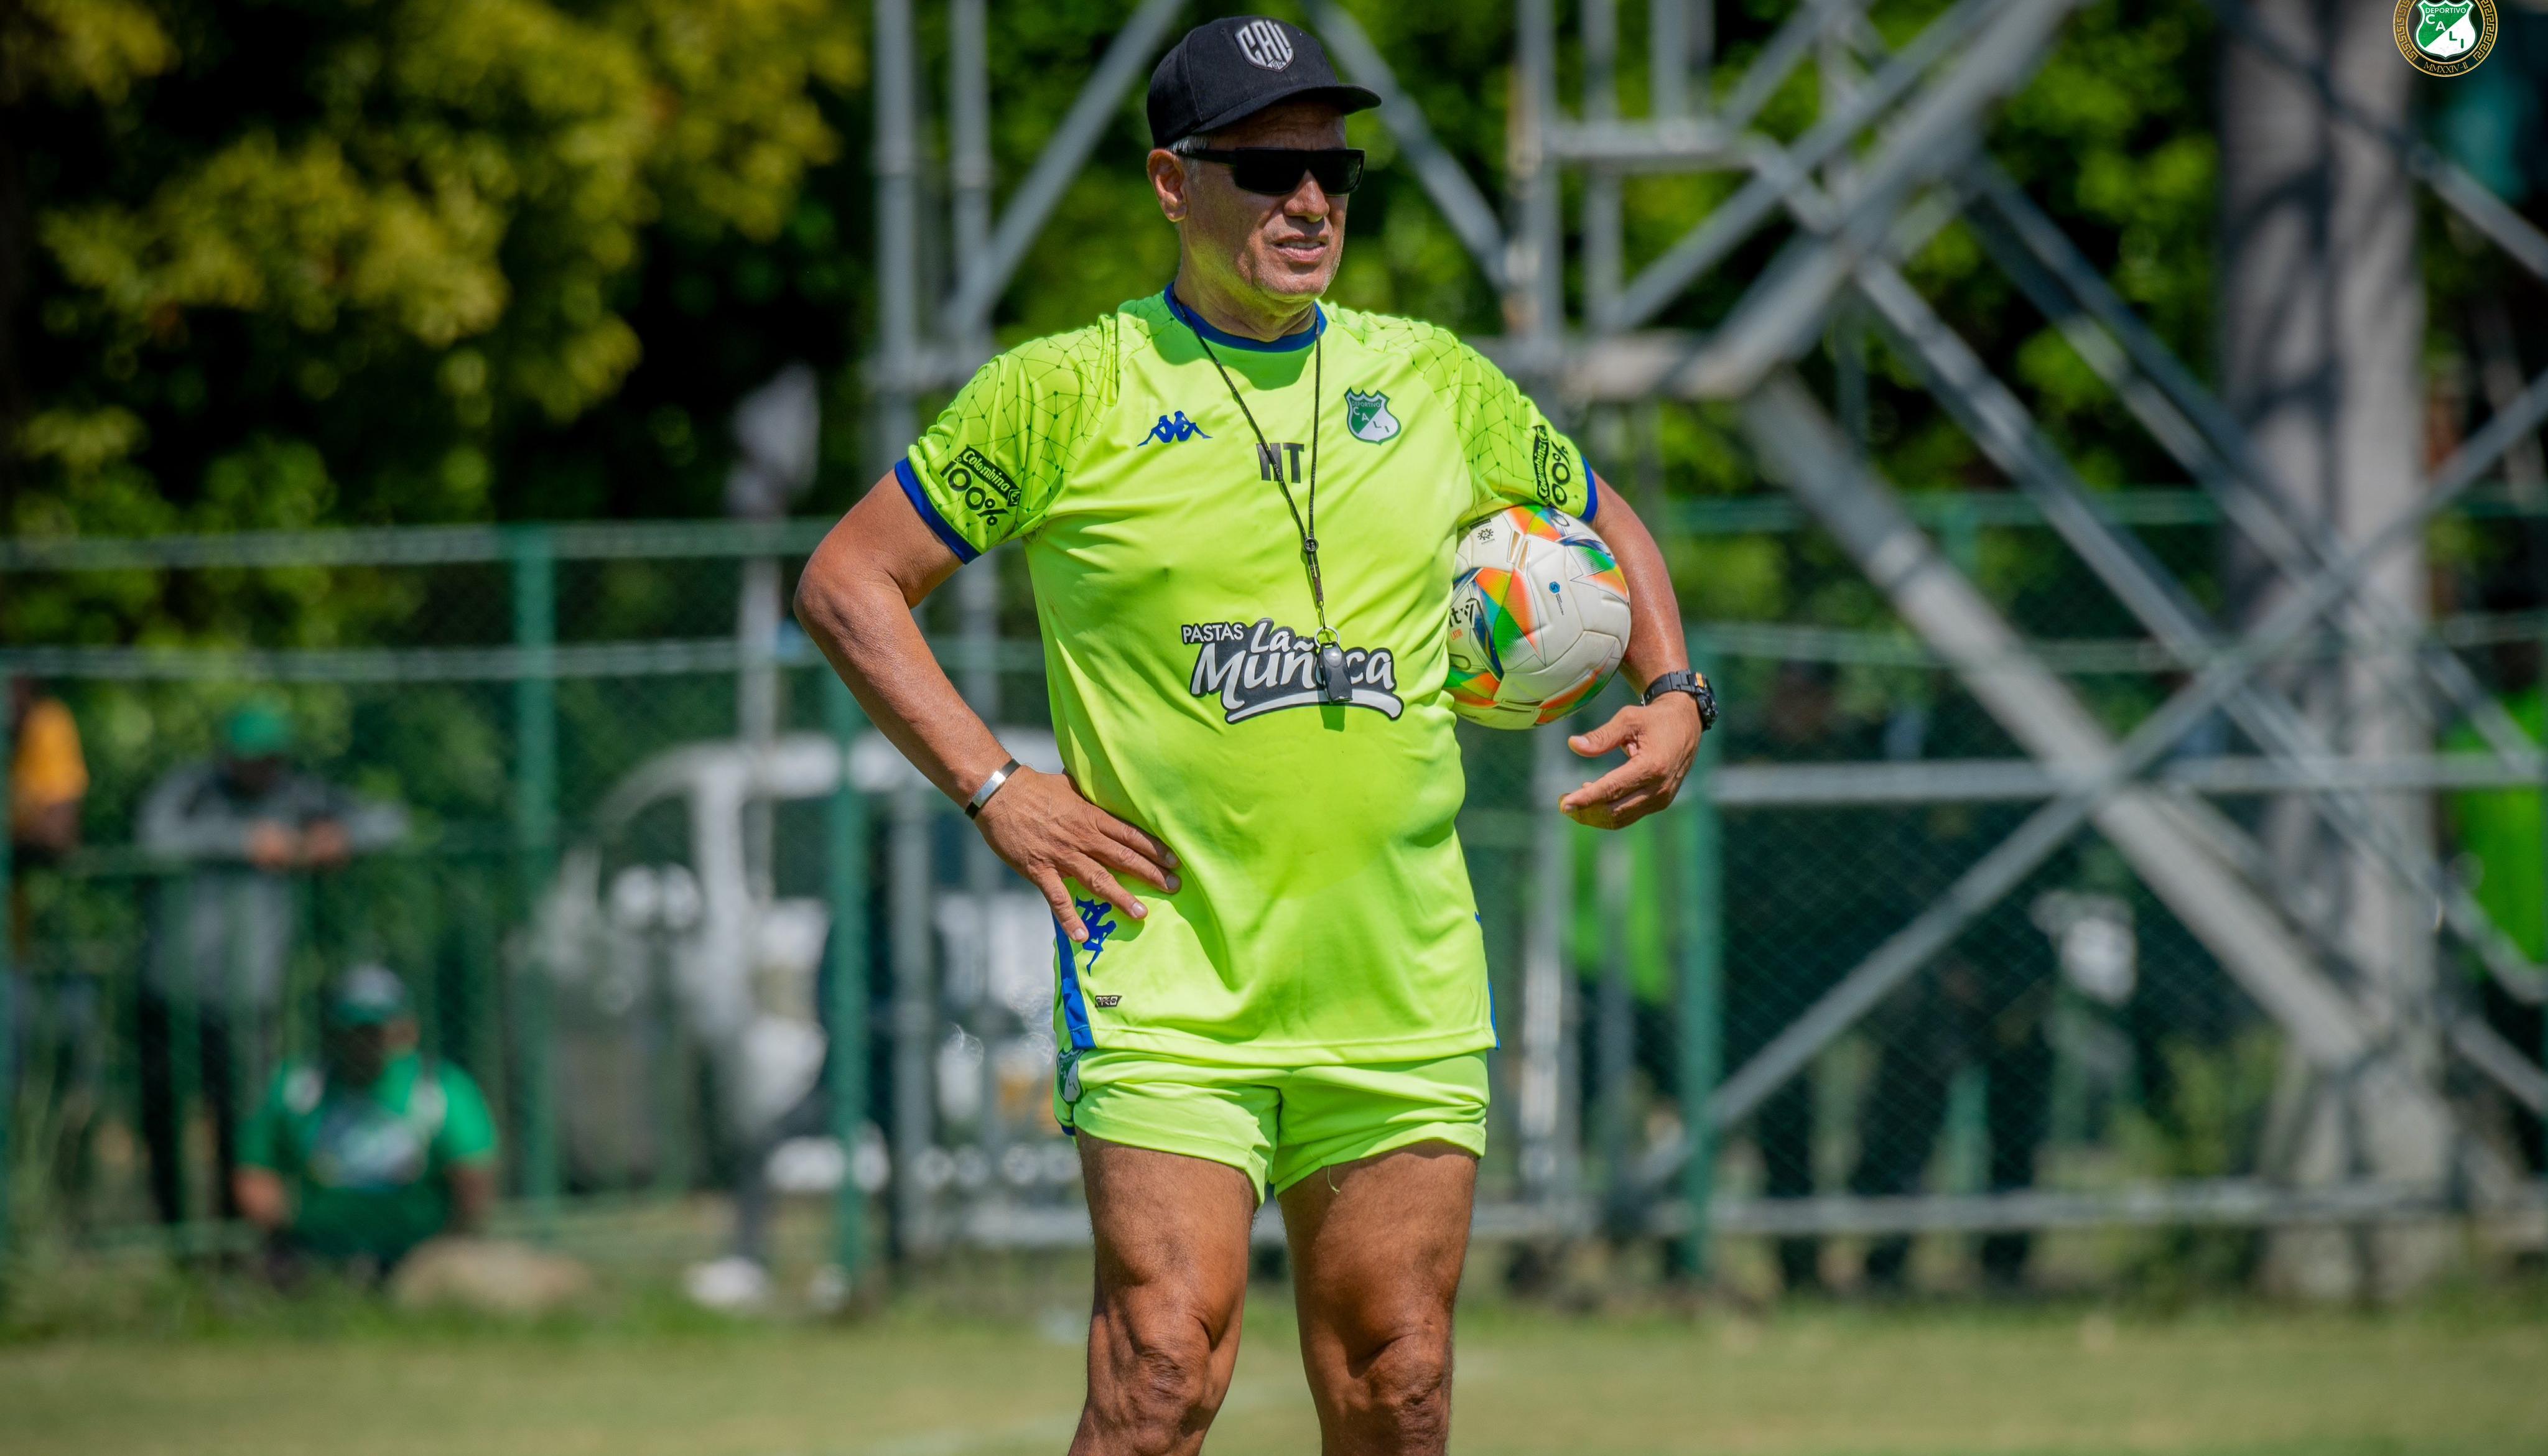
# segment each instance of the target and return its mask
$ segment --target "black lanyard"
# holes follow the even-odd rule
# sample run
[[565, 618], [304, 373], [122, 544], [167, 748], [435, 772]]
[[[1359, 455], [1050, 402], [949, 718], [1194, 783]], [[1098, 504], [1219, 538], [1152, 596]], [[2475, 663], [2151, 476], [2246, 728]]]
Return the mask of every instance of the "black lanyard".
[[1266, 462], [1299, 531], [1318, 623], [1316, 640], [1320, 662], [1320, 684], [1326, 702], [1348, 702], [1351, 696], [1341, 646], [1325, 616], [1315, 513], [1319, 456], [1320, 419], [1322, 412], [1322, 329], [1314, 338], [1314, 396], [1306, 516], [1289, 490], [1278, 452], [1274, 451], [1209, 340], [1197, 328], [1196, 335], [1259, 443], [1259, 460]]

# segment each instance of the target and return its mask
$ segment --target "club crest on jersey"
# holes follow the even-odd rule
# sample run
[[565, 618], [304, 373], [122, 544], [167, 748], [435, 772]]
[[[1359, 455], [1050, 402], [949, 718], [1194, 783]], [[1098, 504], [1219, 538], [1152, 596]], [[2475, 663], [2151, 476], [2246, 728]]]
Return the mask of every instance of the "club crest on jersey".
[[1386, 393], [1376, 392], [1368, 394], [1348, 389], [1345, 395], [1349, 432], [1357, 439], [1376, 444], [1388, 441], [1401, 431], [1401, 421], [1390, 410]]
[[1138, 446], [1153, 442], [1163, 443], [1179, 443], [1195, 437], [1210, 439], [1211, 435], [1203, 430], [1188, 418], [1181, 410], [1170, 415], [1161, 415]]
[[[1251, 625], [1234, 622], [1186, 623], [1180, 628], [1181, 643], [1199, 648], [1188, 686], [1196, 698], [1218, 698], [1229, 725], [1285, 708], [1316, 705], [1322, 701], [1318, 675], [1319, 650], [1314, 637], [1260, 618]], [[1394, 656], [1389, 649], [1348, 648], [1342, 653], [1351, 705], [1374, 709], [1395, 720], [1405, 707], [1396, 690]]]

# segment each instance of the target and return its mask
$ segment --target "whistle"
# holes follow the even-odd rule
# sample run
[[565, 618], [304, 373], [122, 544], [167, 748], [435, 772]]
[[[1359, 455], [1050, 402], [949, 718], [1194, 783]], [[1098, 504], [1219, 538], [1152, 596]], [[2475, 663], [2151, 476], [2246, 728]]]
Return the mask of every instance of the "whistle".
[[1329, 643], [1320, 647], [1319, 654], [1321, 701], [1333, 704], [1351, 704], [1352, 692], [1347, 677], [1344, 652], [1338, 644]]

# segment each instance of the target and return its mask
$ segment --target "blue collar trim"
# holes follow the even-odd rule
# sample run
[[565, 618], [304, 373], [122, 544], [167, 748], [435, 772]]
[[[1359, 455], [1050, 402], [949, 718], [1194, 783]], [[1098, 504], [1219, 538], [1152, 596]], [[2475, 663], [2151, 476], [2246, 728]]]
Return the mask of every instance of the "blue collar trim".
[[1315, 303], [1313, 327], [1270, 341], [1257, 339], [1231, 333], [1215, 326], [1185, 305], [1175, 294], [1172, 284], [1161, 294], [1166, 306], [1174, 317], [1210, 343], [1226, 347], [1262, 352], [1292, 352], [1310, 347], [1322, 333], [1327, 321], [1322, 309]]

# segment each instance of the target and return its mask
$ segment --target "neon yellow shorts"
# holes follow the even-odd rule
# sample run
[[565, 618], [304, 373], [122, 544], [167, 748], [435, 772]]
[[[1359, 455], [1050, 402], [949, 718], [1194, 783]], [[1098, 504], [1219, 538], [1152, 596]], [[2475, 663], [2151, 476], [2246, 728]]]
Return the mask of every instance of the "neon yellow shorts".
[[1098, 1049], [1080, 1053], [1057, 1078], [1054, 1112], [1063, 1129], [1091, 1134], [1110, 1142], [1207, 1159], [1240, 1169], [1261, 1189], [1278, 1194], [1320, 1169], [1429, 1140], [1445, 1141], [1478, 1156], [1485, 1150], [1489, 1079], [1484, 1051], [1417, 1061], [1278, 1069], [1209, 1065], [1141, 1051]]

